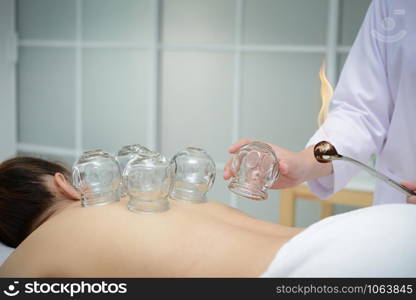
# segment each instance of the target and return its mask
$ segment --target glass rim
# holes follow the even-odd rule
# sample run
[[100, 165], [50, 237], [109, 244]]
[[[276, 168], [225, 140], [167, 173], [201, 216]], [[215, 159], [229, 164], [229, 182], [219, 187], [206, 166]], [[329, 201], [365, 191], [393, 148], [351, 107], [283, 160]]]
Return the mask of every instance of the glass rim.
[[76, 163], [77, 164], [88, 162], [94, 159], [99, 158], [109, 158], [113, 159], [113, 157], [110, 153], [105, 151], [101, 149], [96, 149], [94, 150], [88, 150], [83, 152], [79, 158]]

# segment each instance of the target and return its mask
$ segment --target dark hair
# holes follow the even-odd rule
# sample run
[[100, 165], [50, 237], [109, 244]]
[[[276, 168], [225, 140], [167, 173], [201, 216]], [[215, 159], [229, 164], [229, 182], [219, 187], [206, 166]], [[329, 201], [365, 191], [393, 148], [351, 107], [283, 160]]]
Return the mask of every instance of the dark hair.
[[42, 214], [52, 207], [55, 197], [49, 190], [46, 184], [45, 177], [47, 175], [53, 176], [58, 172], [63, 174], [69, 179], [69, 171], [61, 165], [37, 158], [27, 157], [17, 157], [5, 161], [0, 164], [0, 241], [10, 247], [16, 247], [33, 231], [35, 226]]

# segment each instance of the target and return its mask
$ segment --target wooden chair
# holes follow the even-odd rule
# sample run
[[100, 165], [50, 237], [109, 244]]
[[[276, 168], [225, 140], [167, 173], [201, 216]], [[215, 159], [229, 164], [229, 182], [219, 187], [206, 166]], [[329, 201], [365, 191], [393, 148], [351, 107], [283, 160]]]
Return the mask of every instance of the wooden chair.
[[322, 219], [332, 215], [333, 211], [333, 205], [336, 204], [348, 205], [360, 207], [372, 206], [373, 193], [369, 191], [365, 191], [345, 189], [340, 191], [331, 197], [325, 200], [320, 199], [313, 194], [306, 185], [303, 184], [293, 188], [282, 190], [280, 194], [280, 224], [288, 226], [294, 226], [295, 222], [295, 203], [297, 199], [303, 199], [319, 201], [321, 210], [320, 217]]

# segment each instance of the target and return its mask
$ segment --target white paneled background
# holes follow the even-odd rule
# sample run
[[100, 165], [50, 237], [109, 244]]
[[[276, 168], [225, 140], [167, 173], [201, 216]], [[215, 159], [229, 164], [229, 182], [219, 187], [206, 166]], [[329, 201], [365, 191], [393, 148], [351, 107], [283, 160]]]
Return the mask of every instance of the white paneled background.
[[[205, 148], [217, 162], [217, 179], [209, 198], [235, 206], [252, 215], [278, 223], [279, 192], [271, 191], [269, 200], [260, 202], [234, 197], [226, 188], [227, 183], [222, 179], [222, 169], [228, 157], [227, 148], [240, 138], [252, 138], [271, 142], [294, 151], [301, 150], [308, 139], [317, 128], [316, 119], [320, 104], [318, 71], [323, 60], [327, 60], [327, 73], [331, 83], [335, 83], [370, 1], [366, 0], [55, 0], [17, 0], [17, 29], [19, 36], [19, 57], [17, 73], [18, 97], [18, 149], [20, 154], [28, 154], [64, 161], [71, 165], [83, 150], [102, 148], [112, 152], [127, 144], [139, 143], [160, 151], [169, 156], [189, 145]], [[312, 202], [298, 201], [297, 226], [305, 226], [319, 219], [319, 208]], [[338, 213], [352, 208], [337, 207]]]
[[15, 31], [15, 4], [13, 0], [2, 0], [0, 3], [0, 137], [0, 161], [4, 160], [15, 153], [17, 140], [16, 113], [16, 88], [15, 84], [16, 70], [15, 66], [17, 57], [17, 49], [16, 45], [17, 41]]

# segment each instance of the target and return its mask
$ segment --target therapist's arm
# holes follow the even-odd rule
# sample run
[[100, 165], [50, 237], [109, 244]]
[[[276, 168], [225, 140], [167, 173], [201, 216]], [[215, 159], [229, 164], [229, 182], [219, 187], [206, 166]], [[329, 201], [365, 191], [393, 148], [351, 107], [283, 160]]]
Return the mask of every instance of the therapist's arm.
[[[327, 119], [315, 135], [309, 141], [308, 146], [324, 140], [334, 145], [338, 152], [363, 162], [367, 162], [373, 154], [378, 154], [382, 151], [390, 124], [391, 116], [394, 108], [395, 102], [390, 90], [387, 73], [388, 67], [386, 60], [390, 49], [393, 45], [382, 40], [374, 33], [388, 34], [381, 25], [388, 15], [389, 11], [389, 6], [393, 1], [384, 0], [372, 1], [364, 21], [346, 61], [332, 99], [332, 106]], [[327, 198], [343, 188], [359, 170], [358, 166], [340, 161], [333, 161], [333, 172], [331, 176], [308, 181], [309, 187], [320, 198]]]
[[[389, 83], [387, 79], [385, 59], [387, 55], [386, 50], [387, 44], [374, 36], [374, 32], [380, 29], [380, 25], [386, 17], [386, 0], [372, 2], [356, 40], [349, 54], [340, 76], [332, 101], [332, 107], [327, 119], [311, 139], [304, 151], [297, 153], [290, 152], [274, 146], [275, 151], [282, 158], [281, 174], [285, 176], [280, 178], [274, 187], [279, 188], [290, 187], [307, 180], [312, 191], [320, 198], [327, 198], [344, 187], [348, 182], [359, 170], [357, 166], [340, 161], [335, 161], [331, 165], [320, 164], [314, 160], [312, 148], [316, 143], [325, 140], [334, 145], [338, 152], [363, 162], [367, 162], [373, 153], [380, 153], [383, 146], [390, 123], [390, 119], [394, 106], [394, 99], [390, 96]], [[229, 171], [226, 166], [224, 178], [229, 178]], [[230, 148], [232, 153], [238, 143]]]
[[[279, 166], [280, 176], [272, 188], [275, 189], [279, 189], [290, 188], [308, 180], [312, 180], [321, 177], [330, 175], [332, 172], [332, 163], [324, 164], [318, 163], [314, 157], [313, 150], [313, 145], [300, 152], [292, 152], [269, 143], [267, 143], [274, 151], [279, 160]], [[228, 151], [232, 154], [237, 152], [243, 145], [254, 141], [255, 140], [245, 139], [239, 141], [231, 146]], [[224, 179], [228, 180], [232, 175], [230, 166], [231, 158], [224, 167]]]

